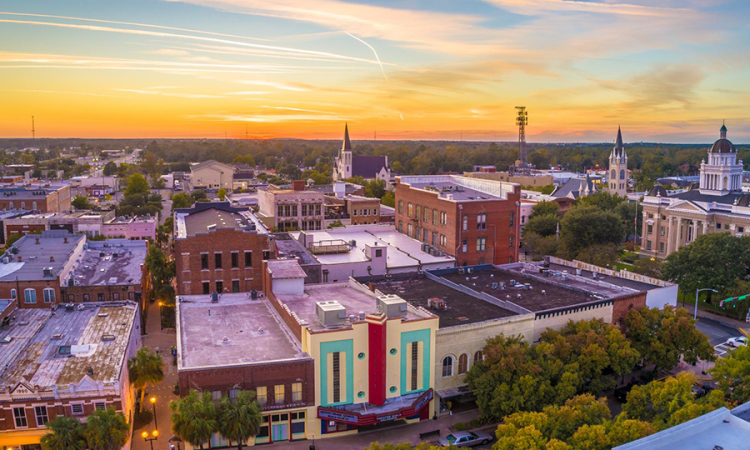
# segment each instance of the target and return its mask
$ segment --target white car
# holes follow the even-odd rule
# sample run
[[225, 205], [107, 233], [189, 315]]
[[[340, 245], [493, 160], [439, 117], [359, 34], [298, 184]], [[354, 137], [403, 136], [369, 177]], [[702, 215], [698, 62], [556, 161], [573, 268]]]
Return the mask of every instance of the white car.
[[747, 345], [747, 337], [741, 336], [743, 337], [735, 337], [731, 338], [726, 341], [726, 345], [730, 347], [736, 347], [743, 346]]

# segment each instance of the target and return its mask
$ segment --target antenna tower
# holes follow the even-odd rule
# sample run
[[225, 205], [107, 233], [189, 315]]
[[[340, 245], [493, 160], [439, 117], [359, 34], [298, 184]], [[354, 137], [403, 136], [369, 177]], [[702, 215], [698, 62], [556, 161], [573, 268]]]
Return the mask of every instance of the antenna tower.
[[519, 159], [522, 164], [526, 165], [526, 151], [525, 128], [528, 124], [528, 113], [525, 106], [515, 106], [518, 111], [516, 119], [516, 124], [519, 129]]
[[32, 139], [35, 139], [35, 131], [34, 116], [32, 116], [32, 130], [31, 128], [32, 135]]

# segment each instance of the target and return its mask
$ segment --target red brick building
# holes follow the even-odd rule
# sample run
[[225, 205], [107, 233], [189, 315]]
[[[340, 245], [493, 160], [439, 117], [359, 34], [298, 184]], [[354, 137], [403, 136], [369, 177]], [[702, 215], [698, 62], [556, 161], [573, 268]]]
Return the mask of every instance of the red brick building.
[[408, 176], [396, 177], [395, 195], [396, 205], [396, 226], [397, 230], [421, 241], [439, 251], [456, 257], [458, 265], [503, 264], [518, 261], [520, 230], [520, 186], [516, 184], [468, 178], [454, 175]]
[[275, 252], [267, 229], [248, 209], [230, 207], [229, 202], [213, 202], [209, 203], [197, 203], [190, 209], [179, 209], [175, 211], [175, 247], [177, 290], [179, 295], [192, 295], [213, 293], [246, 292], [262, 289], [261, 274], [263, 260], [275, 258]]
[[45, 185], [16, 185], [0, 187], [0, 210], [17, 210], [34, 211], [42, 213], [53, 212], [63, 212], [71, 209], [71, 190], [69, 185], [58, 184], [54, 185], [47, 184]]

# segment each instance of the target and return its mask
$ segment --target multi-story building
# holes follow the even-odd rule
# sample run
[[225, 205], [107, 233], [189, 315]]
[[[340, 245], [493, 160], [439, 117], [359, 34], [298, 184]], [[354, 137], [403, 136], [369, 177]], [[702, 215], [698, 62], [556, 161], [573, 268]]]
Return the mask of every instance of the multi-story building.
[[122, 238], [134, 240], [154, 240], [156, 235], [157, 217], [145, 216], [132, 217], [126, 216], [120, 217], [116, 217], [103, 224], [101, 228], [101, 234], [109, 238]]
[[394, 421], [414, 422], [431, 418], [435, 410], [433, 399], [435, 348], [435, 336], [439, 318], [425, 309], [412, 306], [396, 295], [377, 295], [353, 280], [344, 283], [305, 285], [303, 272], [294, 260], [268, 261], [264, 281], [264, 290], [270, 303], [290, 330], [291, 335], [314, 361], [314, 383], [315, 405], [309, 426], [319, 438], [356, 431], [365, 426]]
[[[313, 360], [302, 348], [301, 344], [262, 294], [256, 297], [246, 293], [226, 293], [213, 296], [201, 295], [180, 296], [177, 306], [177, 358], [180, 393], [184, 397], [191, 390], [210, 392], [218, 406], [222, 397], [235, 398], [240, 390], [253, 390], [262, 408], [263, 418], [258, 435], [243, 444], [249, 445], [298, 440], [321, 434], [315, 426], [315, 381]], [[230, 446], [218, 433], [209, 441], [212, 448]]]
[[174, 215], [175, 230], [174, 235], [176, 266], [177, 292], [181, 295], [189, 295], [213, 293], [244, 292], [262, 289], [261, 277], [262, 261], [276, 257], [268, 230], [248, 209], [230, 207], [229, 202], [210, 202], [208, 203], [197, 203], [191, 208], [175, 210]]
[[706, 159], [702, 160], [700, 168], [700, 181], [698, 186], [693, 185], [688, 189], [669, 194], [662, 186], [656, 186], [649, 190], [642, 200], [643, 218], [641, 253], [646, 256], [663, 258], [689, 244], [699, 236], [705, 234], [727, 232], [737, 236], [750, 235], [750, 194], [742, 192], [743, 161], [737, 158], [737, 148], [726, 138], [728, 129], [722, 124], [719, 138], [708, 150]]
[[540, 187], [552, 185], [554, 182], [553, 176], [539, 171], [531, 171], [528, 173], [512, 173], [505, 171], [499, 172], [495, 170], [495, 166], [475, 166], [473, 172], [464, 172], [465, 177], [474, 178], [514, 183], [521, 185], [523, 187]]
[[104, 224], [115, 219], [115, 211], [67, 211], [60, 213], [47, 213], [21, 214], [3, 221], [3, 233], [6, 238], [15, 234], [23, 235], [31, 233], [39, 233], [45, 230], [66, 230], [73, 234], [85, 234], [90, 237], [101, 235]]
[[258, 190], [259, 218], [268, 226], [276, 231], [303, 230], [319, 230], [323, 229], [324, 213], [323, 209], [324, 195], [321, 191], [307, 190], [303, 181], [294, 181], [290, 189], [283, 189], [273, 185]]
[[0, 368], [0, 444], [4, 449], [23, 450], [39, 448], [41, 438], [49, 432], [45, 425], [60, 416], [71, 417], [84, 421], [93, 411], [111, 408], [123, 413], [129, 424], [133, 424], [134, 391], [129, 380], [127, 360], [132, 357], [140, 346], [140, 322], [137, 305], [131, 301], [91, 303], [54, 308], [34, 309], [18, 309], [10, 302], [0, 314], [5, 317], [0, 333], [2, 364]]
[[231, 190], [233, 186], [234, 175], [236, 171], [236, 167], [213, 160], [208, 160], [191, 166], [190, 184], [193, 189], [197, 188], [210, 189], [220, 189]]
[[13, 211], [18, 210], [43, 213], [51, 212], [56, 213], [71, 210], [71, 190], [69, 185], [65, 184], [27, 184], [25, 185], [8, 185], [0, 187], [0, 210], [7, 211]]
[[520, 235], [520, 186], [516, 184], [470, 178], [452, 175], [432, 176], [406, 176], [396, 177], [395, 197], [396, 203], [396, 226], [398, 231], [416, 239], [444, 253], [454, 256], [459, 265], [498, 264], [517, 261]]

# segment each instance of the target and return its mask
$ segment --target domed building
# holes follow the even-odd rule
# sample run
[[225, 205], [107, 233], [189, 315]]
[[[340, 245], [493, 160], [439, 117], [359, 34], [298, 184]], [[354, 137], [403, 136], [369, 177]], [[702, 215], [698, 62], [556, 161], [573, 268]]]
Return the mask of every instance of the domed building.
[[644, 219], [643, 224], [641, 254], [662, 258], [694, 241], [699, 235], [720, 232], [729, 232], [736, 235], [750, 234], [750, 196], [742, 192], [743, 161], [737, 158], [737, 150], [733, 143], [727, 139], [727, 129], [724, 123], [720, 129], [720, 138], [708, 149], [706, 158], [701, 161], [699, 183], [697, 187], [670, 194], [662, 187], [652, 189], [646, 193], [642, 202]]

